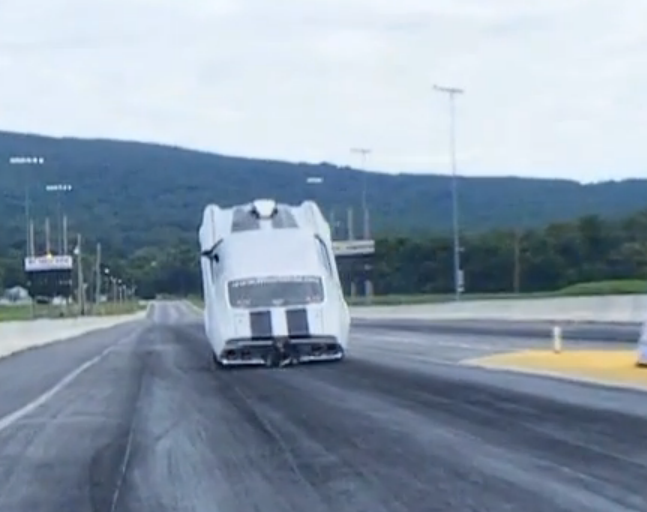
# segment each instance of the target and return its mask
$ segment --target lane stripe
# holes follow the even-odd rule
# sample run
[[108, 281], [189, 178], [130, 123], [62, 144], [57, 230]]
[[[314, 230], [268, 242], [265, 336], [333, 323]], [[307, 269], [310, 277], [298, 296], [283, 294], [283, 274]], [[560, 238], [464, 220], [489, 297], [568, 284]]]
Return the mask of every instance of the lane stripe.
[[34, 400], [10, 414], [0, 418], [0, 432], [5, 430], [41, 406], [45, 404], [83, 373], [97, 364], [113, 351], [122, 345], [136, 338], [140, 333], [141, 328], [136, 331], [122, 340], [104, 350], [97, 356], [89, 360], [67, 375], [54, 386]]
[[[463, 342], [445, 341], [437, 339], [429, 335], [423, 335], [413, 336], [407, 333], [393, 334], [387, 334], [378, 331], [374, 332], [361, 331], [359, 332], [351, 330], [351, 340], [366, 344], [370, 343], [375, 344], [386, 342], [393, 343], [392, 348], [396, 349], [400, 349], [407, 345], [431, 348], [436, 347], [459, 348], [472, 349], [509, 351], [518, 348], [513, 345], [497, 345], [485, 343], [477, 343], [473, 344]], [[526, 349], [530, 346], [527, 344], [519, 344], [519, 349]]]

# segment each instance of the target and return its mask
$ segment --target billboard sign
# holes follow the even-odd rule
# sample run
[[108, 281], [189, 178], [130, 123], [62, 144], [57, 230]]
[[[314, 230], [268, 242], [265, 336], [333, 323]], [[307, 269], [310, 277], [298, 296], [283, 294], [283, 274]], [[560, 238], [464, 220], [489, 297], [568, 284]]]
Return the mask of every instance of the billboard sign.
[[30, 257], [26, 257], [24, 261], [24, 270], [27, 272], [52, 271], [59, 271], [64, 270], [71, 271], [73, 268], [73, 257], [68, 255], [44, 255], [46, 256]]
[[375, 253], [375, 240], [345, 240], [343, 241], [332, 241], [334, 256], [350, 256], [371, 255]]

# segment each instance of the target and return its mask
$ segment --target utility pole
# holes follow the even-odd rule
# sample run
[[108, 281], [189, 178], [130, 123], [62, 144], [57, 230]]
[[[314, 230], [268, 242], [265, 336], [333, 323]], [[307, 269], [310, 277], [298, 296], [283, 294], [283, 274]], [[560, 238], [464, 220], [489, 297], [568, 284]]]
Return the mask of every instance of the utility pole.
[[96, 251], [95, 276], [95, 304], [97, 308], [100, 304], [101, 294], [102, 277], [101, 266], [101, 244], [97, 242]]
[[49, 255], [50, 253], [51, 255], [51, 241], [50, 220], [48, 216], [45, 220], [45, 253]]
[[331, 233], [331, 236], [332, 240], [335, 240], [336, 232], [336, 211], [334, 207], [330, 209], [328, 221]]
[[[367, 156], [371, 154], [372, 150], [368, 148], [353, 148], [350, 152], [361, 155], [362, 179], [362, 200], [363, 222], [363, 240], [371, 240], [369, 210], [367, 200], [367, 177], [368, 173], [366, 167]], [[373, 295], [373, 286], [371, 281], [367, 278], [370, 265], [364, 263], [363, 268], [363, 272], [365, 277], [364, 282], [364, 295], [367, 300]]]
[[[352, 206], [347, 208], [347, 225], [346, 240], [351, 241], [355, 239], [354, 234], [354, 211]], [[350, 294], [352, 298], [355, 298], [357, 293], [357, 288], [355, 280], [355, 276], [351, 266], [347, 275], [350, 282]]]
[[63, 254], [63, 247], [62, 224], [62, 215], [61, 211], [62, 211], [60, 191], [56, 195], [56, 207], [57, 225], [56, 229], [57, 239], [57, 254]]
[[30, 219], [28, 225], [28, 256], [35, 256], [35, 230], [34, 221]]
[[455, 96], [465, 93], [463, 90], [455, 87], [449, 87], [434, 85], [434, 90], [448, 95], [449, 99], [450, 113], [450, 152], [452, 179], [452, 212], [454, 271], [455, 300], [459, 302], [463, 288], [463, 272], [461, 266], [461, 253], [459, 229], [458, 196], [457, 175], [456, 154], [455, 131]]
[[30, 165], [43, 165], [45, 162], [45, 158], [38, 156], [11, 156], [9, 159], [9, 165], [25, 165], [24, 188], [24, 203], [25, 229], [26, 239], [25, 243], [26, 257], [35, 256], [35, 250], [33, 236], [30, 236], [31, 208], [31, 203], [30, 184], [31, 180]]
[[61, 183], [52, 184], [46, 185], [46, 191], [54, 193], [56, 197], [57, 235], [57, 254], [67, 254], [65, 248], [67, 244], [65, 239], [66, 237], [66, 226], [64, 226], [65, 219], [63, 217], [63, 207], [62, 203], [63, 199], [63, 194], [72, 191], [73, 188], [71, 184]]
[[349, 240], [354, 240], [354, 222], [353, 209], [354, 208], [350, 207], [347, 210], [347, 235], [346, 239]]
[[27, 231], [26, 250], [27, 256], [32, 257], [35, 255], [35, 248], [33, 224], [31, 217], [30, 178], [28, 167], [25, 176], [24, 206], [25, 220], [25, 224]]
[[68, 255], [68, 219], [67, 215], [64, 215], [63, 218], [63, 250], [62, 254], [64, 255]]
[[363, 238], [366, 240], [370, 239], [370, 225], [367, 201], [367, 177], [366, 164], [367, 156], [371, 154], [372, 150], [368, 148], [352, 148], [351, 153], [360, 155], [361, 159], [362, 182], [361, 201], [363, 216]]
[[77, 242], [75, 252], [77, 259], [77, 298], [79, 306], [80, 315], [85, 315], [85, 290], [83, 273], [82, 254], [82, 247], [81, 249], [82, 239], [81, 234], [77, 234]]
[[514, 234], [514, 259], [513, 282], [513, 289], [515, 294], [520, 294], [520, 276], [521, 272], [520, 255], [520, 250], [521, 232], [518, 226], [517, 228], [516, 226]]

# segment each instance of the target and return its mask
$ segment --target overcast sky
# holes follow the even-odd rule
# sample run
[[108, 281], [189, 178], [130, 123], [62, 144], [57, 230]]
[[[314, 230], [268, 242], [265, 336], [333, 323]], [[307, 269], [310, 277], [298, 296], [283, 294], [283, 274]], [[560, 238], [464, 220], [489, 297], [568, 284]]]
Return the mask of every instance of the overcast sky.
[[368, 167], [383, 171], [447, 172], [449, 119], [448, 99], [431, 90], [434, 83], [463, 87], [466, 93], [457, 99], [457, 140], [460, 172], [470, 175], [512, 174], [525, 176], [564, 177], [586, 181], [647, 175], [647, 0], [7, 0], [0, 0], [0, 129], [50, 134], [146, 140], [210, 150], [226, 154], [355, 165], [360, 161], [348, 151], [353, 145], [373, 148]]

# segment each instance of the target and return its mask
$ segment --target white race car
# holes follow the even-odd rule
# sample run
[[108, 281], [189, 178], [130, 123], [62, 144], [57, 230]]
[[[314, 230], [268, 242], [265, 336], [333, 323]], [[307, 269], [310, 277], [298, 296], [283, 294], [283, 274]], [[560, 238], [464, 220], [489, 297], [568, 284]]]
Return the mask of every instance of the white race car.
[[345, 300], [334, 256], [329, 227], [315, 202], [307, 201], [298, 206], [277, 203], [267, 198], [228, 208], [209, 205], [205, 208], [199, 235], [201, 250], [201, 264], [205, 307], [204, 312], [205, 329], [217, 364], [225, 366], [254, 364], [276, 366], [305, 362], [342, 360], [348, 347], [350, 324], [349, 308]]

